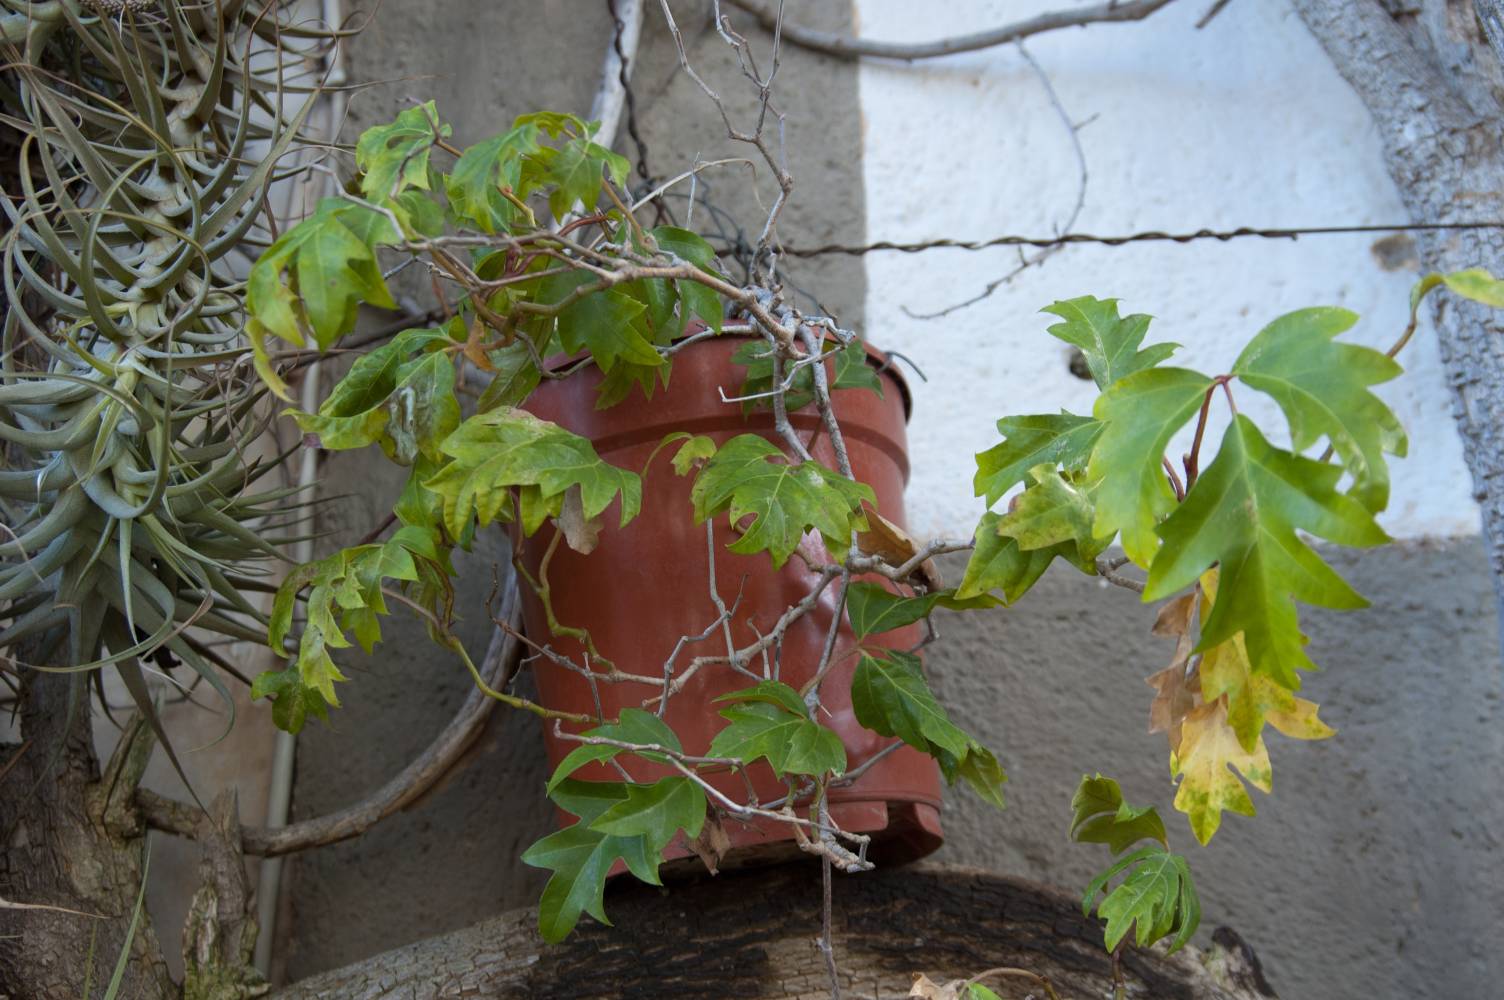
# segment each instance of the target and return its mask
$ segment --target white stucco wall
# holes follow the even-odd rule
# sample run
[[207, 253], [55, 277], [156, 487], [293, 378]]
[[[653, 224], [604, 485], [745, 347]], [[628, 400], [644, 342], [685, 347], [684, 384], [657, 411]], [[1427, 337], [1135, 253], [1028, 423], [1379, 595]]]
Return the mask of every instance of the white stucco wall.
[[[1068, 347], [1043, 332], [1054, 319], [1036, 311], [1052, 301], [1084, 294], [1121, 298], [1123, 311], [1157, 316], [1148, 340], [1182, 343], [1175, 362], [1214, 374], [1226, 370], [1247, 338], [1283, 312], [1310, 305], [1342, 305], [1363, 317], [1346, 338], [1384, 349], [1404, 326], [1413, 272], [1385, 272], [1370, 252], [1374, 234], [1282, 240], [1068, 247], [972, 307], [935, 322], [910, 318], [970, 297], [1018, 263], [1015, 249], [868, 255], [870, 339], [915, 358], [930, 380], [912, 379], [916, 405], [909, 433], [914, 470], [907, 503], [912, 527], [921, 535], [968, 535], [984, 507], [972, 496], [973, 454], [997, 442], [994, 420], [1008, 413], [1089, 412], [1095, 388], [1067, 371]], [[1284, 0], [1245, 0], [1230, 5], [1203, 31], [1194, 28], [1207, 3], [1174, 3], [1145, 21], [1036, 36], [1028, 47], [1079, 129], [1090, 177], [1076, 232], [1103, 233], [1390, 223], [1406, 220], [1366, 112]], [[865, 60], [860, 68], [868, 238], [901, 241], [943, 236], [972, 239], [1008, 233], [1050, 235], [1063, 225], [1077, 197], [1078, 170], [1069, 135], [1036, 74], [1014, 47], [907, 65]], [[1392, 507], [1380, 520], [1395, 536], [1467, 535], [1480, 529], [1433, 337], [1425, 326], [1401, 357], [1408, 374], [1380, 390], [1411, 434], [1410, 459], [1395, 463]], [[917, 4], [909, 0], [855, 0], [861, 35], [878, 40], [923, 40], [988, 28], [1061, 6], [1061, 0], [962, 0]], [[1271, 403], [1244, 388], [1237, 403], [1267, 427], [1284, 427]], [[1220, 437], [1209, 437], [1204, 465]]]

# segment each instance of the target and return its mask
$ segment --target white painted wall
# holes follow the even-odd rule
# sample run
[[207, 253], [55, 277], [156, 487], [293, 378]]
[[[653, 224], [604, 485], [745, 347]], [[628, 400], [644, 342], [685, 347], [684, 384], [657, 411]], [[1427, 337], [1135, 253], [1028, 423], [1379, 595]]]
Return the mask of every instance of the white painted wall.
[[[1382, 271], [1370, 251], [1373, 236], [1067, 248], [980, 303], [937, 322], [910, 318], [968, 298], [1017, 264], [1016, 249], [868, 255], [868, 337], [917, 360], [930, 381], [912, 379], [916, 405], [909, 433], [914, 470], [907, 501], [911, 527], [920, 535], [969, 535], [984, 507], [972, 496], [973, 454], [997, 442], [994, 420], [1007, 413], [1088, 412], [1095, 388], [1068, 373], [1066, 346], [1043, 332], [1053, 319], [1036, 311], [1053, 300], [1085, 294], [1121, 298], [1123, 310], [1157, 316], [1148, 339], [1183, 343], [1177, 362], [1213, 374], [1226, 370], [1247, 338], [1283, 312], [1310, 305], [1344, 305], [1364, 318], [1346, 338], [1384, 349], [1404, 327], [1413, 273]], [[1078, 121], [1090, 179], [1076, 231], [1097, 233], [1390, 223], [1406, 220], [1366, 112], [1284, 0], [1237, 0], [1200, 32], [1193, 25], [1210, 3], [1182, 0], [1142, 22], [1049, 33], [1028, 43], [1072, 120]], [[864, 60], [860, 72], [869, 239], [983, 238], [1006, 233], [1053, 235], [1078, 197], [1078, 169], [1069, 136], [1035, 72], [1011, 46], [908, 66]], [[1381, 523], [1396, 536], [1469, 535], [1480, 529], [1433, 337], [1425, 326], [1401, 357], [1408, 374], [1379, 390], [1410, 431], [1410, 458], [1393, 467], [1393, 500]], [[910, 0], [854, 0], [862, 37], [916, 41], [978, 30], [1060, 7], [1065, 0], [955, 0], [917, 5]], [[1283, 427], [1273, 405], [1244, 388], [1238, 405], [1268, 427]]]

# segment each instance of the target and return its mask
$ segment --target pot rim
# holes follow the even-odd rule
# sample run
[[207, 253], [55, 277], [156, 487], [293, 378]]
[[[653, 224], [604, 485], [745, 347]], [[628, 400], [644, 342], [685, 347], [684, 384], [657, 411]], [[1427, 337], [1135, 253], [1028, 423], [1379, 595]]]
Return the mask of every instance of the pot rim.
[[[898, 387], [904, 411], [904, 424], [910, 423], [913, 411], [913, 396], [911, 388], [891, 354], [875, 346], [864, 338], [858, 337], [857, 341], [862, 344], [867, 364], [880, 375], [888, 375]], [[585, 358], [587, 353], [583, 351], [572, 354], [555, 354], [544, 360], [546, 371], [559, 372]], [[686, 326], [684, 331], [670, 342], [675, 344], [705, 331], [709, 328], [702, 320], [694, 319]], [[712, 340], [734, 337], [754, 340], [758, 335], [749, 332], [727, 331], [716, 335]]]

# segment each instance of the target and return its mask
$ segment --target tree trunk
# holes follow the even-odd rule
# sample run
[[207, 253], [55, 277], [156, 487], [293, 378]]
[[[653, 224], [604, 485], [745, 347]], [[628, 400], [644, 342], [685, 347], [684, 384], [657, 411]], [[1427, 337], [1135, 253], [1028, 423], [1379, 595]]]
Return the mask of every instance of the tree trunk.
[[[1426, 0], [1418, 6], [1367, 0], [1292, 0], [1295, 8], [1372, 115], [1383, 143], [1388, 167], [1414, 222], [1504, 221], [1504, 150], [1500, 133], [1504, 96], [1499, 59], [1489, 46], [1480, 17], [1499, 17], [1497, 0]], [[1482, 504], [1484, 532], [1500, 608], [1504, 614], [1504, 335], [1499, 312], [1440, 293], [1433, 295], [1432, 313], [1477, 500]], [[1424, 269], [1445, 272], [1480, 266], [1504, 275], [1504, 229], [1422, 232], [1417, 240]]]
[[31, 671], [26, 674], [21, 715], [23, 744], [5, 747], [0, 763], [0, 901], [0, 996], [44, 1000], [83, 998], [87, 980], [90, 997], [101, 994], [130, 935], [130, 954], [119, 993], [122, 1000], [148, 1000], [176, 995], [144, 905], [133, 935], [128, 933], [143, 879], [144, 838], [130, 799], [153, 745], [149, 730], [135, 719], [127, 727], [119, 751], [102, 776], [92, 745], [89, 699], [84, 675]]
[[[298, 983], [275, 994], [279, 1000], [402, 1000], [477, 996], [514, 998], [663, 998], [690, 997], [829, 998], [831, 984], [815, 940], [819, 933], [821, 878], [813, 865], [795, 864], [674, 884], [667, 891], [622, 880], [609, 887], [607, 907], [615, 926], [603, 927], [586, 920], [563, 945], [547, 946], [536, 934], [534, 909], [519, 910]], [[906, 996], [916, 972], [941, 983], [1009, 965], [1048, 977], [1060, 998], [1112, 996], [1112, 968], [1099, 921], [1083, 917], [1078, 900], [1034, 883], [983, 872], [924, 865], [838, 878], [834, 888], [834, 945], [844, 998]], [[1125, 948], [1121, 963], [1129, 995], [1167, 1000], [1261, 1000], [1273, 996], [1252, 953], [1231, 930], [1219, 929], [1207, 954], [1188, 948], [1173, 955]], [[1044, 996], [1037, 982], [1014, 978], [989, 983], [1003, 997]]]

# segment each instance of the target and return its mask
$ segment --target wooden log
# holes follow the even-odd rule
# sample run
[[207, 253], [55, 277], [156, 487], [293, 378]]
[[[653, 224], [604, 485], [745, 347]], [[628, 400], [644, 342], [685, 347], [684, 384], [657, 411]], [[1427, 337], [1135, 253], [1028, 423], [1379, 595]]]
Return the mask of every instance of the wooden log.
[[[551, 998], [829, 998], [830, 981], [815, 941], [820, 929], [820, 876], [814, 865], [793, 865], [695, 878], [660, 889], [620, 879], [608, 888], [606, 906], [615, 927], [604, 927], [586, 919], [563, 945], [545, 945], [538, 936], [532, 909], [509, 912], [463, 930], [414, 944], [295, 984], [274, 994], [283, 1000], [419, 1000], [456, 997]], [[1112, 969], [1098, 920], [1083, 917], [1078, 900], [1048, 886], [974, 869], [921, 865], [838, 878], [835, 884], [833, 934], [844, 998], [903, 997], [919, 972], [938, 982], [965, 978], [997, 966], [1013, 966], [1048, 977], [1061, 999], [1112, 996]], [[1274, 996], [1251, 950], [1232, 931], [1222, 928], [1208, 951], [1187, 948], [1173, 955], [1126, 947], [1121, 960], [1128, 996], [1188, 1000], [1264, 1000]], [[1002, 997], [1044, 996], [1038, 984], [1015, 978], [989, 983]]]

